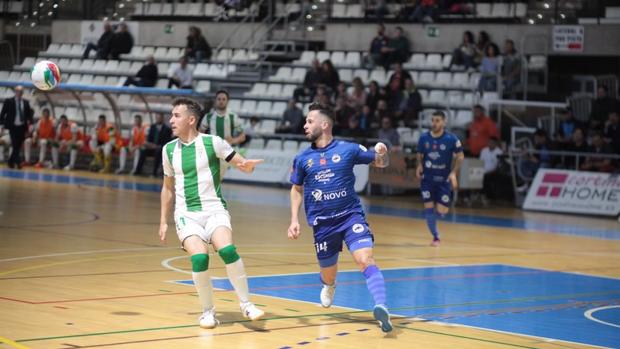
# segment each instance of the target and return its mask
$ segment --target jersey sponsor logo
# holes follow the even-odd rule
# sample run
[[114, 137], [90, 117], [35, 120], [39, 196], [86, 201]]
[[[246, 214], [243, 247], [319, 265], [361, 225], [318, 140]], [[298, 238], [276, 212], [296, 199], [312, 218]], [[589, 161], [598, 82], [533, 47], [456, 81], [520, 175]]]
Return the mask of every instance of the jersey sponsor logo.
[[431, 161], [426, 161], [425, 163], [425, 167], [427, 168], [431, 168], [432, 164]]
[[336, 176], [334, 175], [336, 174], [332, 172], [331, 169], [324, 169], [326, 170], [322, 170], [315, 174], [315, 180], [322, 183], [326, 183], [330, 181], [332, 177]]
[[445, 144], [441, 144], [440, 146], [440, 150], [445, 151], [446, 149], [446, 148]]
[[308, 159], [307, 162], [307, 168], [311, 168], [313, 164], [313, 159]]
[[362, 145], [358, 145], [360, 149], [364, 152], [367, 152], [367, 148], [366, 147]]
[[319, 189], [314, 189], [311, 194], [314, 198], [316, 202], [323, 201], [329, 201], [346, 197], [347, 196], [347, 192], [346, 190], [342, 190], [329, 192], [324, 193], [323, 191]]
[[446, 169], [446, 165], [445, 164], [442, 164], [438, 165], [432, 165], [432, 169], [437, 169], [441, 170]]
[[321, 158], [319, 162], [321, 166], [325, 166], [327, 164], [327, 160], [325, 158]]
[[355, 233], [360, 233], [364, 232], [365, 229], [363, 225], [361, 224], [354, 224], [352, 228], [352, 231]]
[[462, 146], [461, 141], [457, 139], [456, 144], [456, 146], [457, 148]]
[[444, 203], [448, 203], [449, 201], [449, 196], [447, 195], [443, 195], [441, 199]]
[[335, 163], [337, 163], [341, 161], [341, 158], [339, 154], [334, 154], [332, 157], [332, 161]]
[[436, 160], [441, 157], [440, 156], [439, 152], [433, 151], [428, 154], [428, 157], [433, 160]]
[[423, 199], [430, 199], [431, 195], [429, 191], [422, 191], [422, 195]]

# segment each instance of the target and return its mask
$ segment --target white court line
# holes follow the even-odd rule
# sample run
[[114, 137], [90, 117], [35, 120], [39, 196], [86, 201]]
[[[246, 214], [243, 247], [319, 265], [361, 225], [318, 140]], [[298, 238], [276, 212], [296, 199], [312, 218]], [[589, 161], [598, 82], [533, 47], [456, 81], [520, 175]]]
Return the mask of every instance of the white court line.
[[614, 327], [620, 328], [620, 324], [616, 324], [608, 322], [603, 321], [594, 317], [592, 314], [598, 311], [609, 309], [618, 308], [620, 308], [620, 305], [613, 305], [609, 306], [605, 306], [591, 309], [584, 312], [584, 316], [588, 319], [602, 324]]
[[38, 255], [19, 257], [4, 259], [0, 259], [0, 262], [6, 262], [24, 260], [43, 258], [52, 257], [66, 256], [73, 255], [81, 255], [102, 253], [119, 252], [124, 252], [139, 251], [159, 249], [159, 250], [180, 249], [177, 247], [147, 247], [143, 248], [134, 248], [118, 249], [96, 250], [86, 251], [72, 252], [58, 253], [42, 255]]
[[529, 269], [538, 270], [549, 272], [553, 272], [571, 274], [581, 276], [586, 276], [590, 277], [607, 279], [614, 280], [620, 280], [620, 278], [609, 276], [605, 276], [601, 275], [591, 274], [575, 271], [561, 271], [541, 268], [535, 267], [537, 268], [517, 265], [512, 264], [500, 263], [502, 265], [510, 266], [512, 267]]

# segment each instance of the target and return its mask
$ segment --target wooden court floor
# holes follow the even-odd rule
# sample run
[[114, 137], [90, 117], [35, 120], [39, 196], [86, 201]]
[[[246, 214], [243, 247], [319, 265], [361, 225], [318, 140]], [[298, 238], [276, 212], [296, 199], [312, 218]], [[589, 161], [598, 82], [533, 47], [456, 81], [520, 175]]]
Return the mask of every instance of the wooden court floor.
[[[198, 328], [199, 305], [193, 287], [170, 282], [189, 279], [190, 262], [179, 247], [172, 223], [167, 246], [158, 242], [159, 196], [157, 192], [120, 189], [83, 184], [65, 184], [0, 177], [0, 348], [393, 348], [582, 348], [588, 346], [546, 338], [494, 331], [454, 324], [449, 321], [426, 321], [415, 316], [394, 318], [395, 331], [385, 336], [372, 320], [372, 313], [344, 307], [323, 308], [312, 302], [254, 294], [253, 299], [267, 314], [264, 320], [252, 323], [242, 319], [234, 292], [222, 290], [215, 293], [218, 317], [223, 324], [212, 330]], [[497, 264], [620, 278], [620, 240], [606, 239], [473, 224], [439, 222], [444, 244], [438, 248], [429, 247], [430, 236], [423, 220], [382, 214], [368, 214], [376, 240], [376, 260], [381, 268], [427, 268], [464, 265]], [[250, 276], [309, 273], [318, 271], [310, 229], [304, 225], [301, 240], [291, 242], [285, 237], [290, 215], [285, 203], [288, 190], [225, 183], [233, 223], [234, 239]], [[549, 224], [573, 225], [618, 230], [618, 221], [612, 220], [524, 212], [513, 209], [490, 208], [485, 210], [458, 209], [458, 213], [539, 221]], [[369, 204], [396, 209], [421, 209], [418, 198], [393, 198], [377, 197], [366, 200]], [[225, 277], [224, 264], [214, 255], [209, 266], [213, 276]], [[344, 252], [340, 259], [340, 270], [354, 270], [355, 266]], [[84, 178], [116, 180], [120, 177], [75, 173]], [[160, 181], [125, 177], [127, 181], [156, 184]]]

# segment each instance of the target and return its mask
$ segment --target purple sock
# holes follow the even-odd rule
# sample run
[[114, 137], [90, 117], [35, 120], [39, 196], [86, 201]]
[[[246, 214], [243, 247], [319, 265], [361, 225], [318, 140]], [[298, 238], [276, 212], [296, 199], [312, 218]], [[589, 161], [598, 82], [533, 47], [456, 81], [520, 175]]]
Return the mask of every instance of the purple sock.
[[375, 265], [369, 265], [363, 272], [366, 279], [367, 287], [373, 298], [376, 305], [386, 305], [386, 291], [384, 278], [379, 268]]

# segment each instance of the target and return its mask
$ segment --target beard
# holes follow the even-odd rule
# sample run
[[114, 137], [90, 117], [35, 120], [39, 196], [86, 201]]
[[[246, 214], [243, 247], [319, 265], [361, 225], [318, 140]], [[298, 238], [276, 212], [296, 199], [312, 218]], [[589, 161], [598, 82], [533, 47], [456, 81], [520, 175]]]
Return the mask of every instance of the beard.
[[320, 130], [318, 130], [315, 132], [306, 133], [306, 138], [311, 142], [315, 142], [321, 135], [321, 134]]

